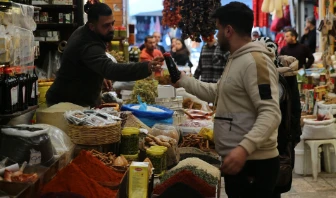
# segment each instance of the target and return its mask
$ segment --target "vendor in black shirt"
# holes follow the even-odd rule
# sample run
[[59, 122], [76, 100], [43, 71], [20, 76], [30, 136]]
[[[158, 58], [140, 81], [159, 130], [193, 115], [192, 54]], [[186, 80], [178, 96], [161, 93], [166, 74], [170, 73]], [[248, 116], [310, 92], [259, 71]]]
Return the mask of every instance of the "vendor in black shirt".
[[103, 3], [97, 3], [92, 5], [88, 2], [84, 7], [84, 11], [88, 14], [88, 22], [83, 26], [74, 31], [70, 37], [62, 57], [60, 69], [54, 82], [46, 94], [47, 104], [50, 106], [62, 102], [70, 102], [78, 105], [94, 107], [100, 104], [100, 94], [104, 78], [116, 81], [130, 81], [139, 80], [150, 76], [152, 72], [160, 69], [163, 61], [163, 57], [159, 57], [150, 62], [123, 64], [114, 63], [111, 59], [107, 57], [105, 53], [106, 49], [106, 43], [112, 41], [114, 30], [113, 26], [115, 21], [109, 6]]
[[309, 69], [312, 65], [314, 62], [314, 57], [309, 48], [306, 46], [297, 42], [297, 37], [298, 35], [296, 31], [292, 28], [285, 30], [285, 38], [287, 45], [282, 48], [280, 52], [280, 55], [286, 55], [295, 57], [299, 62], [299, 69], [303, 68], [305, 69]]

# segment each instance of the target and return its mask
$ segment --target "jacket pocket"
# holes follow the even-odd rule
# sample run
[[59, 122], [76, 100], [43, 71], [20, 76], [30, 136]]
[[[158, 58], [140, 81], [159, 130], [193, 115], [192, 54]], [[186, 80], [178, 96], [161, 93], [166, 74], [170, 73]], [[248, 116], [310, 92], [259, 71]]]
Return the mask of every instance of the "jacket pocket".
[[232, 124], [233, 118], [220, 117], [216, 117], [213, 119], [218, 120], [228, 121], [229, 123], [229, 131], [231, 131]]

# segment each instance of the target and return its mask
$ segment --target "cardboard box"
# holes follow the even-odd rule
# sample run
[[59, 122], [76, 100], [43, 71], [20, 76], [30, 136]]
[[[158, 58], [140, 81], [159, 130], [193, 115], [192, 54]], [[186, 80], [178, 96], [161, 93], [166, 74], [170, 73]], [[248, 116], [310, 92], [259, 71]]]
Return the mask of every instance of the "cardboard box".
[[133, 161], [129, 169], [129, 179], [128, 192], [129, 198], [147, 198], [148, 193], [149, 173], [149, 163], [147, 162], [135, 162]]
[[176, 96], [176, 90], [173, 86], [169, 85], [159, 85], [158, 88], [158, 98], [175, 98]]

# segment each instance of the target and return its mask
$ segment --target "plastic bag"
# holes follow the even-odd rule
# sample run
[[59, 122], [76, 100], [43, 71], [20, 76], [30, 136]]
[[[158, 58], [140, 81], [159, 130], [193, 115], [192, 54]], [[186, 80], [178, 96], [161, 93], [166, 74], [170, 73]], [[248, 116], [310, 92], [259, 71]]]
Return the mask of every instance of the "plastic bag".
[[336, 127], [335, 123], [330, 123], [332, 124], [324, 125], [317, 125], [305, 124], [303, 127], [302, 134], [300, 138], [303, 139], [314, 139], [312, 140], [321, 139], [319, 140], [326, 139], [331, 139], [336, 138]]
[[[54, 162], [54, 154], [55, 152], [51, 142], [51, 139], [48, 134], [48, 127], [37, 127], [29, 125], [22, 130], [18, 125], [16, 128], [1, 128], [1, 134], [0, 155], [7, 157], [12, 160], [20, 164], [27, 160], [29, 165], [34, 165], [41, 164], [47, 166]], [[15, 145], [15, 149], [13, 149], [13, 145]], [[32, 129], [38, 129], [36, 130], [30, 130]]]
[[174, 139], [178, 142], [179, 140], [179, 134], [174, 126], [170, 125], [159, 124], [155, 124], [153, 127], [151, 132], [150, 133], [151, 135], [156, 136], [162, 135], [173, 138]]
[[332, 118], [333, 118], [332, 107], [331, 105], [322, 105], [324, 106], [318, 105], [317, 112], [317, 120], [320, 121], [324, 120], [328, 120]]

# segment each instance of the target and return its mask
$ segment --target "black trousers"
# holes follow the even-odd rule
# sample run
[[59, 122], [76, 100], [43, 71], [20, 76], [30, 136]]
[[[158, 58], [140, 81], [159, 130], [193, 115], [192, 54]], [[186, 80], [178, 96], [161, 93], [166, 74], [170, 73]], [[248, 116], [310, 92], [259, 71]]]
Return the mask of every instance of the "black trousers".
[[229, 198], [272, 198], [274, 189], [276, 184], [277, 177], [279, 172], [279, 157], [263, 160], [251, 160], [247, 161], [241, 172], [236, 175], [224, 175], [226, 195], [227, 194]]

